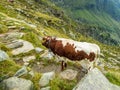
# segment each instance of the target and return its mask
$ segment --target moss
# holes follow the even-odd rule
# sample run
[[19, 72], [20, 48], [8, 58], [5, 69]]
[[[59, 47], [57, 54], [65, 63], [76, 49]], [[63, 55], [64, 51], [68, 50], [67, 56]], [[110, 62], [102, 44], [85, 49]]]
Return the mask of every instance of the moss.
[[0, 77], [5, 76], [7, 75], [12, 76], [15, 74], [18, 69], [20, 69], [20, 66], [15, 63], [14, 61], [10, 60], [6, 60], [1, 62], [0, 63]]
[[2, 33], [6, 33], [8, 30], [6, 26], [5, 25], [1, 25], [0, 23], [0, 35]]
[[33, 82], [34, 86], [34, 90], [39, 90], [40, 86], [39, 85], [39, 81], [42, 75], [39, 73], [35, 73], [35, 76], [30, 80]]
[[72, 90], [75, 85], [77, 84], [77, 81], [75, 80], [71, 81], [67, 80], [64, 80], [58, 77], [57, 77], [50, 82], [51, 88], [51, 90]]
[[3, 43], [0, 43], [0, 49], [6, 51], [10, 51], [10, 49], [6, 47]]
[[113, 72], [110, 71], [105, 74], [105, 75], [111, 83], [115, 84], [120, 86], [120, 72], [113, 71], [115, 72], [111, 71]]

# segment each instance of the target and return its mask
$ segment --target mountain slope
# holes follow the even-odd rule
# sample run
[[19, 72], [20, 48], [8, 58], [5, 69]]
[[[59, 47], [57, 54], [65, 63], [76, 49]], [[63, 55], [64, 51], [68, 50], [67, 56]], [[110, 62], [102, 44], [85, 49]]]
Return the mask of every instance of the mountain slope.
[[[28, 72], [32, 71], [34, 72], [34, 76], [29, 75], [29, 73], [25, 75], [22, 75], [21, 78], [23, 78], [28, 79], [32, 81], [34, 85], [34, 90], [38, 90], [43, 87], [38, 84], [41, 77], [43, 73], [51, 71], [56, 71], [56, 66], [58, 70], [61, 62], [57, 62], [58, 58], [56, 56], [51, 59], [42, 57], [41, 56], [48, 51], [42, 44], [42, 37], [47, 36], [62, 37], [64, 38], [75, 39], [73, 40], [95, 43], [99, 45], [101, 49], [100, 66], [98, 66], [104, 73], [109, 80], [113, 83], [119, 85], [120, 85], [120, 62], [119, 64], [120, 58], [120, 49], [119, 47], [111, 46], [103, 44], [88, 36], [83, 35], [81, 34], [87, 31], [84, 31], [90, 29], [90, 25], [83, 24], [79, 27], [77, 23], [76, 23], [72, 20], [58, 7], [49, 1], [47, 0], [14, 0], [14, 2], [13, 3], [5, 0], [1, 0], [0, 3], [0, 49], [4, 51], [9, 55], [10, 59], [11, 60], [5, 61], [0, 62], [0, 81], [4, 80], [4, 76], [5, 77], [9, 75], [11, 78], [24, 64], [24, 59], [28, 59], [26, 57], [30, 58], [32, 56], [32, 60], [35, 56], [35, 60], [28, 61], [29, 65], [27, 66]], [[50, 85], [52, 90], [71, 90], [76, 84], [80, 77], [82, 77], [83, 73], [78, 73], [79, 77], [72, 81], [66, 80], [59, 78], [60, 70], [59, 70], [55, 73], [57, 73], [55, 79], [50, 82], [49, 85]], [[12, 52], [15, 48], [15, 50], [22, 46], [22, 45], [18, 46], [13, 49], [11, 48], [11, 44], [15, 45], [14, 44], [15, 42], [19, 40], [20, 39], [24, 40], [26, 41], [33, 45], [35, 49], [33, 49], [33, 46], [31, 51], [25, 53], [21, 53], [15, 56]], [[70, 62], [68, 61], [68, 69], [70, 68], [74, 70], [74, 69], [80, 71], [80, 65], [77, 64], [79, 63]], [[39, 48], [43, 50], [41, 53], [36, 52], [36, 48]], [[79, 29], [84, 30], [80, 33], [79, 34]], [[50, 55], [49, 51], [48, 53], [47, 52], [48, 56]], [[26, 47], [30, 49], [30, 48], [31, 47], [27, 46]], [[0, 90], [1, 88], [1, 83], [0, 85]], [[91, 26], [92, 29], [94, 27], [92, 26]]]
[[[93, 37], [94, 38], [102, 42], [103, 43], [113, 45], [119, 45], [120, 41], [119, 39], [120, 37], [120, 5], [120, 1], [118, 0], [51, 0], [53, 1], [58, 5], [65, 9], [68, 14], [75, 20], [80, 23], [83, 23], [89, 25], [89, 29], [87, 29], [86, 33], [83, 34], [86, 34]], [[95, 32], [93, 36], [92, 32], [91, 34], [93, 27]], [[78, 31], [82, 32], [82, 30], [81, 29]], [[82, 29], [86, 29], [87, 28], [82, 28]], [[80, 27], [82, 26], [84, 25], [80, 25]]]

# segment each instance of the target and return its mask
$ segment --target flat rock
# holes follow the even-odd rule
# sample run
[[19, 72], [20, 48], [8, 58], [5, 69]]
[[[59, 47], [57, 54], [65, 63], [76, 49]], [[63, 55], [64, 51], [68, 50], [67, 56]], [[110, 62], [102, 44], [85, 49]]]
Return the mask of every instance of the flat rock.
[[12, 50], [11, 54], [12, 53], [14, 55], [18, 55], [19, 54], [28, 52], [34, 49], [33, 45], [29, 42], [24, 40], [17, 40], [18, 42], [22, 42], [23, 44], [23, 46], [19, 48]]
[[0, 37], [3, 42], [5, 42], [9, 43], [10, 41], [10, 44], [12, 40], [13, 41], [22, 37], [25, 33], [15, 32], [8, 32], [10, 33], [1, 34]]
[[39, 85], [43, 87], [44, 86], [48, 85], [50, 80], [52, 80], [55, 76], [55, 72], [47, 72], [49, 73], [44, 73], [39, 82]]
[[15, 77], [10, 77], [12, 78], [9, 78], [3, 81], [3, 90], [33, 90], [33, 83], [29, 80], [24, 79]]
[[16, 26], [8, 26], [8, 29], [16, 29], [18, 27]]
[[14, 42], [5, 46], [8, 48], [13, 49], [18, 48], [23, 46], [23, 43], [21, 42]]
[[29, 62], [31, 60], [35, 60], [36, 58], [34, 55], [32, 56], [27, 56], [23, 58], [24, 63], [25, 62]]
[[3, 61], [9, 59], [9, 58], [8, 54], [4, 51], [0, 50], [0, 61]]
[[70, 69], [68, 69], [60, 73], [60, 77], [64, 79], [70, 80], [74, 80], [76, 77], [78, 72], [74, 70]]
[[111, 84], [108, 80], [102, 73], [101, 71], [100, 71], [96, 68], [95, 68], [89, 72], [79, 83], [75, 86], [73, 90], [120, 90], [120, 87], [116, 85]]

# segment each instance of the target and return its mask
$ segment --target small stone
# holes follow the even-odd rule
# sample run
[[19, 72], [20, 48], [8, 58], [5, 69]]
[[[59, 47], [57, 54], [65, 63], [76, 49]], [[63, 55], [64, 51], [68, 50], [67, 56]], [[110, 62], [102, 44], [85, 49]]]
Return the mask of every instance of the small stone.
[[16, 26], [9, 26], [8, 29], [16, 29]]
[[45, 50], [45, 52], [40, 56], [43, 58], [52, 59], [54, 55], [53, 53], [48, 51], [49, 50]]
[[35, 48], [36, 53], [40, 53], [44, 50], [38, 47]]
[[39, 90], [50, 90], [51, 87], [49, 86], [47, 87], [42, 88]]
[[24, 63], [25, 62], [29, 62], [31, 60], [35, 60], [37, 58], [34, 56], [27, 56], [23, 58]]
[[9, 59], [9, 58], [8, 54], [4, 51], [0, 50], [0, 61], [3, 61]]
[[27, 70], [26, 66], [24, 66], [16, 72], [14, 76], [19, 77], [25, 74], [27, 74], [28, 71]]
[[33, 78], [35, 76], [34, 71], [30, 71], [29, 73]]

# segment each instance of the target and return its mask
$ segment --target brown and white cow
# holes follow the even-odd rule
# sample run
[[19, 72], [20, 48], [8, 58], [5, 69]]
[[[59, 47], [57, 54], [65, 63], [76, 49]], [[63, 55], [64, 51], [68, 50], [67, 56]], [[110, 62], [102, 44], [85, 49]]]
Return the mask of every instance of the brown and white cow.
[[[53, 53], [58, 55], [62, 57], [65, 57], [73, 61], [80, 61], [82, 66], [86, 69], [94, 68], [93, 67], [93, 61], [94, 63], [96, 59], [97, 61], [99, 54], [100, 56], [100, 49], [98, 45], [90, 43], [84, 42], [80, 42], [69, 39], [61, 38], [57, 38], [49, 36], [47, 36], [43, 38], [43, 42], [42, 44], [46, 47], [50, 49], [51, 49], [51, 50]], [[62, 69], [63, 67], [63, 61], [62, 63]]]

